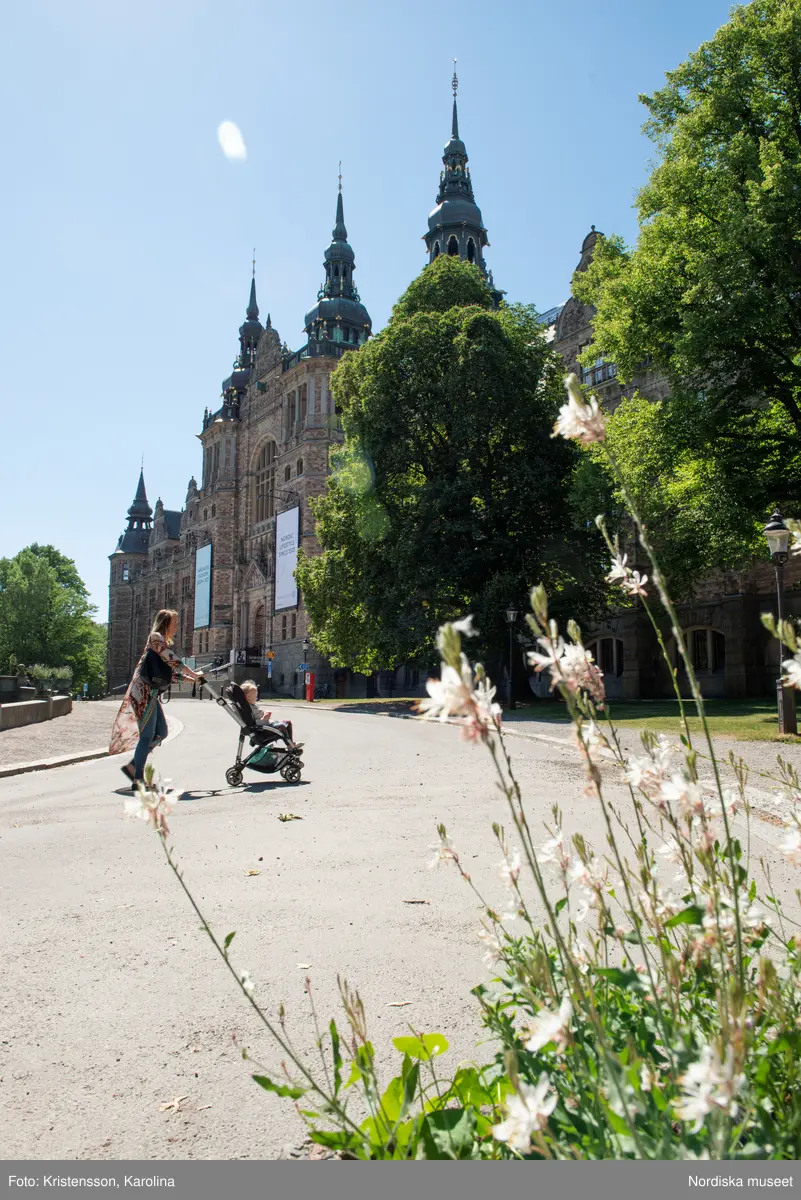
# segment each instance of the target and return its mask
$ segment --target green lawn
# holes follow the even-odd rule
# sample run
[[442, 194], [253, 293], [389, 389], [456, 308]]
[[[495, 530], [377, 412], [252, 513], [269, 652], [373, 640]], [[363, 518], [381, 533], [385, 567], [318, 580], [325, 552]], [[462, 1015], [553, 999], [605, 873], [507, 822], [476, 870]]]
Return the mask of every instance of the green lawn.
[[[775, 704], [768, 697], [752, 700], [708, 700], [705, 706], [711, 733], [744, 740], [775, 741], [794, 743], [801, 743], [801, 737], [779, 735], [777, 729], [777, 712]], [[610, 711], [614, 723], [622, 729], [650, 729], [670, 733], [681, 732], [678, 701], [610, 701]], [[520, 707], [517, 714], [521, 718], [560, 724], [567, 724], [564, 707], [557, 701], [543, 700]], [[691, 701], [686, 705], [691, 733], [700, 732], [701, 724], [697, 716], [688, 715], [695, 712]]]

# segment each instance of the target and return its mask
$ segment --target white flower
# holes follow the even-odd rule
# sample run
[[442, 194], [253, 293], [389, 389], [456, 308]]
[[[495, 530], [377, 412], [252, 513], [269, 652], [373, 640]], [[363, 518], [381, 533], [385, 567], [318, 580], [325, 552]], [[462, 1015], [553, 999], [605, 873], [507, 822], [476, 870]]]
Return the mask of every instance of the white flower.
[[801, 654], [796, 654], [795, 656], [783, 662], [784, 672], [783, 681], [790, 686], [801, 690]]
[[611, 568], [606, 577], [608, 583], [619, 583], [622, 590], [632, 595], [648, 596], [644, 585], [649, 580], [647, 575], [641, 576], [639, 571], [634, 570], [627, 565], [627, 555], [617, 554], [613, 560]]
[[604, 687], [602, 674], [594, 662], [591, 652], [579, 644], [565, 644], [560, 636], [554, 643], [550, 638], [540, 637], [537, 642], [546, 650], [544, 654], [537, 651], [528, 651], [528, 661], [538, 673], [547, 668], [550, 672], [552, 689], [562, 682], [572, 693], [581, 688], [589, 692], [600, 706], [604, 701]]
[[249, 971], [245, 969], [243, 969], [237, 972], [240, 983], [248, 996], [253, 996], [256, 988]]
[[219, 126], [217, 132], [218, 141], [225, 157], [231, 159], [244, 160], [247, 156], [246, 146], [240, 130], [234, 122], [224, 120]]
[[551, 1091], [548, 1075], [543, 1072], [536, 1087], [521, 1082], [519, 1092], [509, 1097], [506, 1105], [507, 1111], [506, 1120], [493, 1128], [493, 1135], [499, 1141], [505, 1142], [511, 1148], [525, 1153], [530, 1147], [532, 1134], [543, 1129], [557, 1102], [557, 1094]]
[[655, 1079], [655, 1074], [648, 1066], [645, 1062], [642, 1062], [640, 1072], [640, 1083], [642, 1092], [651, 1092]]
[[568, 392], [568, 402], [560, 408], [552, 436], [561, 436], [567, 439], [574, 439], [586, 444], [602, 441], [605, 437], [605, 419], [594, 396], [590, 398], [589, 403], [585, 402], [576, 374], [569, 374], [564, 381]]
[[661, 800], [669, 806], [673, 804], [677, 806], [679, 815], [686, 818], [703, 815], [705, 811], [702, 790], [698, 783], [690, 780], [681, 773], [674, 773], [669, 780], [663, 782], [661, 788]]
[[564, 652], [564, 641], [560, 636], [554, 644], [549, 638], [543, 637], [538, 638], [538, 643], [546, 650], [545, 654], [535, 651], [529, 651], [527, 656], [529, 664], [533, 666], [537, 674], [547, 668], [553, 673], [554, 668], [561, 658]]
[[624, 774], [628, 783], [652, 797], [659, 793], [670, 766], [671, 746], [665, 734], [659, 734], [655, 743], [649, 743], [646, 749], [646, 755], [641, 757], [633, 755], [628, 759]]
[[627, 555], [620, 556], [618, 553], [612, 561], [612, 565], [609, 573], [607, 574], [606, 579], [609, 583], [621, 582], [627, 579], [631, 570], [627, 565]]
[[641, 575], [639, 571], [631, 570], [626, 580], [621, 583], [622, 589], [630, 595], [638, 595], [643, 597], [647, 597], [647, 592], [644, 585], [648, 582], [648, 575]]
[[446, 722], [451, 716], [464, 715], [471, 698], [473, 689], [473, 675], [466, 658], [463, 654], [461, 672], [443, 662], [441, 666], [440, 680], [429, 679], [425, 685], [429, 696], [420, 700], [417, 707], [425, 719], [438, 719]]
[[787, 838], [781, 843], [780, 848], [782, 853], [792, 865], [797, 867], [801, 866], [801, 830], [796, 828], [790, 832]]
[[458, 621], [452, 622], [451, 626], [454, 631], [465, 637], [472, 637], [477, 636], [478, 631], [474, 627], [472, 614]]
[[489, 970], [502, 956], [502, 947], [495, 933], [483, 925], [478, 934], [478, 936], [485, 950], [483, 957], [484, 964]]
[[449, 835], [445, 834], [440, 836], [440, 842], [435, 845], [428, 847], [435, 852], [432, 858], [427, 865], [430, 870], [443, 863], [458, 860], [458, 855], [456, 850], [452, 843]]
[[[441, 664], [441, 679], [429, 679], [426, 684], [428, 697], [420, 700], [416, 707], [424, 720], [435, 719], [446, 722], [455, 718], [463, 725], [464, 736], [471, 740], [486, 739], [493, 730], [498, 728], [502, 709], [494, 700], [496, 689], [484, 678], [474, 678], [472, 669], [465, 655], [461, 653], [459, 670], [445, 662]], [[469, 617], [459, 624], [465, 625], [471, 621]]]
[[534, 1053], [550, 1043], [555, 1043], [557, 1053], [563, 1053], [568, 1044], [570, 1024], [573, 1010], [570, 998], [566, 997], [562, 1000], [558, 1013], [544, 1008], [537, 1013], [531, 1023], [524, 1032], [526, 1048]]
[[668, 862], [681, 865], [683, 861], [680, 845], [673, 836], [665, 843], [656, 852]]
[[560, 829], [555, 836], [547, 840], [540, 848], [536, 856], [538, 863], [542, 865], [553, 863], [557, 863], [564, 872], [570, 864], [570, 856], [564, 847], [563, 838], [563, 833]]
[[691, 1065], [680, 1079], [683, 1092], [682, 1101], [676, 1106], [676, 1114], [681, 1120], [694, 1122], [692, 1132], [696, 1133], [702, 1128], [705, 1117], [717, 1107], [732, 1117], [736, 1117], [737, 1109], [735, 1098], [745, 1083], [745, 1075], [734, 1075], [733, 1047], [728, 1047], [723, 1063], [717, 1049], [707, 1045], [703, 1050], [699, 1061]]
[[153, 826], [157, 831], [165, 835], [169, 833], [167, 817], [172, 810], [172, 800], [174, 793], [161, 781], [152, 780], [149, 784], [139, 782], [135, 796], [124, 801], [124, 810], [127, 815], [140, 819]]
[[521, 859], [519, 850], [515, 848], [504, 859], [498, 866], [498, 869], [503, 883], [509, 890], [514, 891], [516, 883], [520, 873], [521, 865]]

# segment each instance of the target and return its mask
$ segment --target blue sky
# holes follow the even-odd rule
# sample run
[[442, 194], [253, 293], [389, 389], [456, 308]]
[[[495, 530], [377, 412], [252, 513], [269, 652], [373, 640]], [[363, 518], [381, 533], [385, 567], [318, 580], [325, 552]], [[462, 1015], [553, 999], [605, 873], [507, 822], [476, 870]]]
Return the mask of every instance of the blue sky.
[[[198, 430], [205, 406], [214, 407], [236, 351], [255, 244], [259, 305], [293, 350], [303, 344], [302, 316], [315, 300], [334, 217], [338, 159], [342, 160], [346, 223], [356, 255], [358, 287], [378, 330], [396, 298], [425, 263], [422, 236], [435, 199], [442, 148], [449, 134], [451, 58], [458, 57], [460, 126], [490, 241], [487, 260], [507, 297], [546, 308], [565, 299], [583, 237], [592, 223], [605, 232], [635, 237], [634, 196], [646, 177], [654, 148], [640, 133], [645, 113], [637, 101], [728, 18], [727, 0], [573, 0], [569, 5], [533, 0], [429, 0], [278, 3], [273, 0], [28, 0], [5, 9], [3, 92], [6, 185], [1, 194], [0, 332], [3, 378], [0, 557], [33, 542], [50, 542], [75, 561], [105, 619], [108, 562], [135, 490], [142, 453], [149, 498], [180, 509], [191, 473], [199, 474]], [[248, 147], [246, 161], [227, 160], [216, 141], [223, 120], [237, 123]]]

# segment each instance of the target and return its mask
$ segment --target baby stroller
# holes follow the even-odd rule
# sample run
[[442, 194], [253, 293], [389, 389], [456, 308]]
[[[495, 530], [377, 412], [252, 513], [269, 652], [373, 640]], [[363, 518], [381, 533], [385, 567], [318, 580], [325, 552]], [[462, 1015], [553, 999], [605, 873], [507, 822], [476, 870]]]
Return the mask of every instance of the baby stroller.
[[[287, 783], [300, 782], [302, 769], [302, 746], [290, 747], [286, 733], [279, 728], [257, 724], [250, 707], [241, 688], [234, 683], [225, 685], [217, 699], [217, 703], [224, 708], [240, 727], [240, 732], [235, 764], [226, 771], [226, 781], [232, 788], [242, 784], [244, 768], [252, 769], [266, 774], [279, 773]], [[254, 749], [243, 758], [243, 748], [246, 737]]]

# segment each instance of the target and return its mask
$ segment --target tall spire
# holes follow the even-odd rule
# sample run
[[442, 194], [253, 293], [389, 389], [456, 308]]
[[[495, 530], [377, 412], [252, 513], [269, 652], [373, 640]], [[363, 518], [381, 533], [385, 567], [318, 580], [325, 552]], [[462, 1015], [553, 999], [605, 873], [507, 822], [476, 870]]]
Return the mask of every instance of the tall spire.
[[255, 270], [256, 259], [255, 258], [255, 249], [254, 247], [252, 263], [252, 277], [249, 302], [246, 312], [246, 315], [249, 320], [257, 320], [259, 315], [259, 310], [256, 299]]
[[424, 236], [430, 263], [441, 254], [449, 254], [475, 264], [486, 278], [487, 272], [483, 251], [488, 241], [480, 210], [475, 201], [465, 145], [459, 135], [457, 103], [458, 79], [455, 58], [452, 81], [453, 105], [451, 137], [444, 149], [443, 160], [444, 169], [441, 173], [436, 206], [429, 215], [428, 231]]
[[338, 356], [345, 349], [361, 345], [371, 334], [371, 319], [361, 301], [353, 281], [355, 255], [347, 240], [347, 231], [344, 220], [341, 162], [339, 168], [335, 226], [332, 232], [332, 240], [324, 255], [325, 281], [318, 292], [317, 303], [306, 315], [304, 324], [309, 340], [310, 354]]
[[256, 349], [263, 330], [262, 326], [258, 319], [259, 311], [256, 296], [255, 269], [255, 248], [252, 263], [252, 274], [248, 305], [246, 311], [246, 319], [239, 330], [240, 352], [236, 365], [241, 368], [249, 368], [255, 359]]
[[341, 161], [339, 162], [338, 189], [335, 226], [332, 232], [332, 237], [334, 241], [342, 241], [347, 242], [347, 231], [344, 221], [344, 215], [342, 189]]

